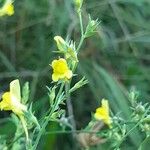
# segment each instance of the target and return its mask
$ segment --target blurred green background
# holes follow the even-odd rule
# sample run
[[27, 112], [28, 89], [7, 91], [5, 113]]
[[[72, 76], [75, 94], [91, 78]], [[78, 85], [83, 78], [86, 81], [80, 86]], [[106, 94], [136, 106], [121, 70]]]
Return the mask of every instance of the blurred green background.
[[[128, 105], [128, 91], [133, 88], [135, 88], [140, 92], [139, 99], [144, 102], [149, 102], [150, 88], [150, 4], [150, 0], [84, 0], [83, 11], [84, 26], [86, 26], [88, 19], [88, 14], [90, 13], [93, 19], [99, 19], [101, 22], [96, 35], [86, 40], [83, 45], [80, 52], [79, 57], [80, 62], [77, 71], [79, 75], [75, 77], [74, 82], [79, 80], [83, 75], [89, 80], [89, 84], [77, 91], [72, 95], [72, 99], [77, 129], [84, 128], [90, 120], [91, 114], [99, 104], [101, 98], [108, 98], [112, 109], [115, 112], [123, 112], [124, 117], [129, 116]], [[42, 117], [48, 108], [48, 99], [46, 85], [50, 87], [51, 79], [51, 68], [49, 65], [53, 59], [59, 56], [52, 52], [57, 49], [53, 37], [56, 35], [60, 35], [64, 38], [68, 37], [78, 42], [80, 38], [80, 34], [79, 21], [72, 2], [71, 0], [14, 0], [15, 14], [10, 17], [5, 16], [0, 18], [0, 93], [8, 89], [9, 83], [12, 80], [16, 78], [20, 79], [22, 86], [25, 81], [30, 81], [30, 102], [34, 102], [34, 109], [38, 118]], [[55, 149], [70, 150], [76, 141], [72, 140], [71, 135], [67, 134], [52, 134], [50, 135], [43, 136], [38, 149], [50, 150]], [[131, 136], [128, 143], [125, 147], [130, 150], [136, 150], [141, 141], [142, 135], [139, 135], [138, 132]], [[60, 128], [58, 124], [50, 123], [46, 130], [59, 130]], [[0, 112], [1, 118], [8, 116], [8, 112]]]

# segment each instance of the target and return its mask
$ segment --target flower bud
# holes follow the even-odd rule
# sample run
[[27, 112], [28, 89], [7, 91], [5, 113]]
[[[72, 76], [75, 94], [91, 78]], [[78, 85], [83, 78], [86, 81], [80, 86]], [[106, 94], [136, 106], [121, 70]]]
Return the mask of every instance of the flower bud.
[[54, 86], [53, 88], [49, 89], [49, 93], [50, 105], [54, 105], [53, 104], [55, 97], [55, 91], [56, 87]]
[[58, 48], [62, 53], [66, 48], [66, 43], [62, 37], [60, 36], [55, 36], [54, 39], [56, 42]]
[[145, 132], [150, 132], [150, 125], [148, 124], [144, 124], [143, 129]]
[[74, 41], [71, 41], [67, 43], [67, 52], [66, 50], [65, 55], [66, 59], [70, 58], [72, 60], [76, 62], [78, 62], [77, 52], [75, 50], [75, 43], [72, 42]]
[[143, 119], [143, 122], [148, 123], [150, 123], [150, 115], [147, 116], [147, 117]]
[[59, 51], [59, 52], [64, 54], [66, 59], [70, 59], [76, 62], [78, 62], [77, 53], [75, 47], [75, 43], [74, 42], [70, 40], [71, 41], [66, 41], [60, 36], [55, 36], [54, 39], [56, 41], [57, 47]]
[[82, 6], [83, 0], [74, 0], [74, 3], [78, 11], [79, 10], [80, 10]]
[[89, 80], [84, 79], [86, 78], [84, 77], [72, 87], [69, 92], [71, 93], [72, 92], [80, 88], [89, 82], [87, 81]]
[[145, 107], [140, 104], [139, 103], [135, 109], [135, 111], [139, 114], [143, 114], [145, 111]]
[[115, 134], [114, 132], [114, 136], [116, 140], [117, 141], [121, 141], [122, 138], [120, 134], [116, 132]]
[[89, 21], [87, 26], [86, 29], [85, 34], [85, 38], [89, 37], [95, 34], [97, 28], [99, 24], [98, 20], [91, 20], [90, 16], [89, 19]]

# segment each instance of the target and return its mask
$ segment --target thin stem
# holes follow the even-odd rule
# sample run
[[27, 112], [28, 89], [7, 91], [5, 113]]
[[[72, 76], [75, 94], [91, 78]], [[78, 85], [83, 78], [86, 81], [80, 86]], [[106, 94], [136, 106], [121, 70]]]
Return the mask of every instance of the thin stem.
[[80, 25], [81, 34], [81, 38], [79, 44], [77, 48], [77, 53], [81, 47], [82, 44], [84, 40], [84, 32], [83, 23], [81, 10], [80, 9], [78, 13]]
[[[37, 138], [35, 142], [34, 147], [33, 149], [35, 150], [43, 133], [44, 133], [46, 127], [49, 121], [50, 116], [52, 115], [55, 110], [55, 108], [56, 108], [58, 104], [57, 102], [59, 97], [62, 92], [64, 85], [64, 83], [62, 83], [62, 84], [57, 95], [55, 103], [46, 119], [38, 135], [37, 134]], [[74, 132], [76, 129], [76, 127], [73, 115], [73, 110], [70, 98], [70, 94], [69, 92], [71, 80], [70, 81], [68, 85], [66, 85], [66, 93], [67, 103], [69, 116], [73, 117], [72, 118], [71, 120], [72, 126], [74, 128], [72, 128]], [[84, 40], [84, 33], [83, 24], [81, 10], [78, 12], [80, 24], [81, 33], [81, 37], [77, 50], [77, 53], [81, 47], [82, 44]], [[73, 73], [76, 69], [77, 65], [77, 62], [73, 67]]]
[[149, 110], [150, 107], [149, 107], [142, 117], [135, 125], [136, 126], [134, 126], [123, 136], [121, 140], [118, 144], [116, 148], [119, 148], [122, 143], [127, 136], [140, 124]]
[[44, 133], [45, 131], [45, 129], [49, 121], [52, 114], [53, 114], [55, 110], [58, 106], [58, 102], [57, 102], [61, 93], [62, 93], [63, 87], [64, 87], [64, 83], [62, 83], [56, 98], [54, 105], [51, 110], [48, 116], [47, 116], [45, 121], [41, 129], [38, 134], [34, 145], [33, 150], [36, 150], [37, 147], [41, 137]]
[[82, 18], [82, 14], [80, 9], [78, 13], [79, 17], [80, 24], [81, 36], [85, 35], [84, 34], [83, 23]]
[[20, 115], [19, 116], [20, 119], [25, 132], [26, 138], [27, 143], [29, 140], [29, 138], [27, 126], [24, 116]]
[[47, 132], [46, 131], [44, 135], [55, 134], [66, 134], [79, 133], [86, 133], [93, 134], [104, 135], [104, 131], [101, 131], [101, 133], [96, 131], [84, 130], [79, 130], [69, 131], [65, 131], [59, 130], [61, 131], [57, 130], [59, 131], [53, 131]]
[[85, 38], [84, 35], [83, 35], [80, 40], [79, 44], [76, 51], [79, 52], [80, 49], [82, 45]]
[[67, 106], [69, 117], [72, 117], [70, 119], [72, 127], [72, 132], [73, 130], [72, 134], [73, 132], [73, 137], [75, 137], [75, 133], [74, 135], [75, 132], [73, 131], [76, 131], [76, 126], [74, 118], [73, 109], [70, 96], [70, 91], [69, 93], [70, 87], [70, 83], [66, 83], [65, 87], [66, 97]]

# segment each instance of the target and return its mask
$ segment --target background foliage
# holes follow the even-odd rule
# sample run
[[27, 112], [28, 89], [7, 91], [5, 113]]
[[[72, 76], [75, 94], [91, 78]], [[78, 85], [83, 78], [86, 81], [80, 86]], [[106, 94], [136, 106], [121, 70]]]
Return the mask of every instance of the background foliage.
[[[99, 100], [104, 97], [110, 100], [111, 109], [115, 112], [124, 112], [122, 113], [126, 118], [129, 114], [128, 107], [128, 92], [131, 88], [135, 88], [140, 92], [139, 101], [148, 102], [150, 91], [149, 84], [150, 86], [150, 27], [150, 0], [85, 0], [84, 5], [84, 23], [88, 23], [88, 14], [89, 12], [94, 19], [98, 18], [101, 22], [97, 35], [89, 39], [87, 39], [82, 48], [79, 58], [80, 64], [78, 68], [79, 75], [74, 80], [80, 79], [80, 75], [84, 75], [89, 79], [89, 84], [80, 90], [76, 91], [72, 96], [75, 117], [78, 129], [84, 128], [87, 123], [89, 122], [91, 114], [99, 104]], [[11, 17], [6, 17], [0, 18], [0, 91], [1, 93], [7, 89], [10, 81], [16, 78], [21, 79], [22, 85], [26, 81], [30, 81], [30, 86], [31, 90], [30, 95], [30, 102], [34, 101], [35, 105], [34, 109], [39, 118], [46, 112], [48, 100], [46, 85], [50, 85], [51, 79], [51, 69], [48, 64], [56, 57], [54, 53], [52, 53], [56, 48], [53, 38], [56, 35], [60, 35], [64, 38], [68, 36], [69, 38], [79, 40], [79, 22], [73, 7], [71, 0], [17, 0], [14, 2], [15, 8], [15, 15]], [[70, 149], [76, 142], [73, 141], [70, 134], [48, 134], [43, 137], [39, 149], [64, 149]], [[138, 135], [138, 130], [135, 135], [131, 135], [127, 142], [126, 148], [133, 150], [133, 146], [136, 148], [141, 142], [142, 135]], [[1, 119], [0, 124], [3, 128], [0, 132], [0, 134], [10, 134], [14, 131], [6, 129], [10, 126], [14, 128], [12, 123], [6, 123], [6, 119]], [[58, 124], [50, 123], [46, 130], [53, 131], [61, 129]], [[8, 112], [0, 112], [1, 118], [8, 116]]]

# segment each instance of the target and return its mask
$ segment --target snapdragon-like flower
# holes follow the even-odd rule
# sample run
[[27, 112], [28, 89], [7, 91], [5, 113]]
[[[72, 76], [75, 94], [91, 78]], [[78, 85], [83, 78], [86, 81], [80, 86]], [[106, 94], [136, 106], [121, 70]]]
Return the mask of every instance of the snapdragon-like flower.
[[28, 135], [27, 124], [25, 120], [24, 113], [25, 112], [27, 111], [27, 107], [23, 104], [21, 104], [21, 96], [20, 87], [19, 80], [17, 79], [15, 80], [13, 80], [10, 84], [10, 90], [9, 92], [5, 92], [2, 96], [2, 101], [0, 103], [0, 109], [3, 110], [7, 111], [11, 111], [17, 115], [20, 119], [22, 123], [26, 136], [26, 140], [28, 141], [29, 139]]
[[14, 7], [12, 3], [14, 2], [11, 0], [6, 0], [3, 6], [2, 7], [1, 9], [0, 7], [0, 16], [2, 16], [6, 15], [10, 16], [14, 14]]
[[101, 120], [110, 127], [111, 127], [111, 117], [109, 115], [109, 105], [107, 100], [103, 99], [102, 100], [102, 106], [96, 109], [96, 111], [94, 115], [94, 116], [97, 120]]
[[3, 110], [7, 110], [5, 111], [9, 110], [10, 112], [10, 110], [14, 112], [17, 115], [22, 115], [26, 109], [27, 109], [25, 105], [21, 104], [21, 100], [20, 87], [19, 80], [17, 79], [18, 80], [13, 80], [10, 84], [10, 90], [9, 92], [5, 92], [2, 96], [2, 101], [0, 103], [0, 109]]
[[57, 59], [59, 60], [53, 60], [52, 63], [53, 72], [52, 76], [52, 80], [55, 82], [56, 82], [60, 79], [70, 79], [72, 76], [72, 72], [69, 68], [67, 63], [65, 59], [61, 58]]

